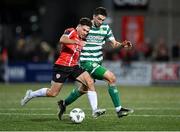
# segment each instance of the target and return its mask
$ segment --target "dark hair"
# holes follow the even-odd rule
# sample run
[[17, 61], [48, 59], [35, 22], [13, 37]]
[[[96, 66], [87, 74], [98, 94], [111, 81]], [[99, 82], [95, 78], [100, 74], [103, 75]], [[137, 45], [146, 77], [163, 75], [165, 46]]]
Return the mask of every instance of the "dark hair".
[[79, 24], [84, 25], [91, 27], [92, 25], [92, 23], [90, 19], [86, 17], [84, 17], [79, 20]]
[[94, 11], [94, 15], [100, 15], [107, 16], [107, 13], [106, 8], [102, 7], [97, 7]]

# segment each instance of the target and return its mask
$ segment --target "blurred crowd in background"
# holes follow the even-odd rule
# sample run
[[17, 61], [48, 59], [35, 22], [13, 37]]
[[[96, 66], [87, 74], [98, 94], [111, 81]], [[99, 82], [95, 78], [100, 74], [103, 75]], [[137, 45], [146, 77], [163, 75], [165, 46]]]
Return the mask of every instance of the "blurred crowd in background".
[[[128, 50], [119, 48], [114, 49], [109, 46], [107, 46], [108, 42], [104, 48], [104, 59], [106, 60], [119, 61], [117, 60], [126, 61], [155, 61], [162, 62], [175, 61], [180, 60], [180, 41], [175, 42], [177, 43], [172, 44], [168, 44], [163, 37], [159, 37], [157, 40], [153, 41], [152, 42], [151, 38], [146, 38], [144, 44], [142, 44], [140, 48], [136, 48], [136, 44], [133, 44], [133, 48], [132, 50]], [[10, 41], [10, 44], [11, 43], [9, 47], [3, 47], [2, 43], [2, 39], [0, 39], [1, 45], [0, 49], [1, 51], [1, 62], [3, 58], [3, 56], [8, 55], [8, 60], [11, 61], [24, 61], [37, 62], [41, 62], [45, 61], [54, 62], [60, 49], [59, 43], [57, 39], [56, 47], [46, 41], [42, 39], [38, 33], [33, 33], [27, 36], [20, 34], [16, 38], [16, 39]], [[3, 28], [1, 25], [1, 29]], [[171, 45], [170, 49], [169, 45]]]
[[[180, 42], [178, 42], [172, 45], [170, 51], [171, 49], [171, 53], [169, 50], [168, 45], [164, 38], [159, 38], [153, 45], [150, 38], [146, 38], [144, 43], [140, 49], [137, 49], [135, 43], [132, 50], [128, 50], [117, 48], [118, 49], [108, 48], [104, 48], [104, 56], [105, 60], [111, 60], [115, 61], [119, 60], [126, 61], [158, 61], [162, 62], [175, 61], [179, 59], [180, 59]], [[23, 36], [23, 35], [16, 39], [11, 46], [7, 50], [9, 61], [30, 61], [35, 62], [46, 61], [53, 62], [60, 49], [59, 47], [59, 43], [57, 41], [57, 47], [53, 47], [47, 42], [42, 40], [38, 35], [39, 34], [33, 34], [27, 37]], [[172, 56], [171, 60], [170, 56]], [[172, 53], [172, 55], [169, 54]]]
[[[94, 1], [96, 0], [89, 0], [90, 4], [87, 5], [86, 2], [82, 2], [81, 0], [77, 0], [76, 3], [69, 5], [69, 8], [64, 7], [71, 1], [69, 0], [63, 1], [55, 0], [51, 1], [45, 0], [39, 0], [35, 1], [27, 0], [14, 1], [2, 0], [0, 3], [0, 59], [1, 63], [6, 60], [15, 62], [16, 61], [45, 62], [43, 61], [54, 62], [60, 49], [59, 46], [59, 38], [62, 34], [65, 28], [76, 25], [79, 18], [83, 16], [92, 17], [92, 12], [94, 8], [101, 5], [105, 6], [108, 10], [112, 21], [111, 25], [116, 37], [118, 33], [120, 37], [120, 31], [117, 31], [117, 20], [116, 14], [119, 13], [127, 15], [132, 15], [133, 12], [134, 15], [141, 14], [148, 17], [145, 18], [151, 17], [158, 20], [157, 17], [169, 20], [169, 16], [174, 13], [168, 14], [168, 11], [163, 14], [162, 11], [166, 11], [166, 7], [160, 8], [160, 13], [154, 13], [150, 7], [156, 5], [156, 1], [151, 0], [144, 0], [147, 4], [143, 6], [143, 10], [138, 12], [130, 11], [131, 7], [127, 6], [127, 11], [122, 12], [111, 6], [113, 2], [106, 0]], [[153, 37], [153, 33], [160, 32], [161, 29], [163, 33], [163, 26], [155, 32], [151, 28], [147, 29], [146, 28], [148, 24], [145, 23], [146, 26], [145, 29], [147, 33], [144, 34], [144, 41], [140, 47], [133, 43], [133, 50], [126, 50], [118, 48], [116, 49], [111, 48], [107, 43], [104, 47], [104, 60], [120, 61], [148, 61], [155, 62], [153, 61], [163, 62], [176, 61], [180, 60], [180, 40], [167, 41], [166, 35], [159, 34], [159, 36]], [[179, 18], [178, 11], [177, 11], [174, 18]], [[122, 26], [119, 21], [118, 25], [120, 30], [120, 25]], [[168, 5], [169, 0], [164, 1]], [[120, 41], [124, 41], [120, 38], [116, 38]], [[117, 1], [112, 0], [115, 4]], [[127, 14], [128, 10], [129, 11], [131, 13]], [[159, 25], [162, 25], [163, 20]], [[149, 30], [153, 31], [148, 33]], [[157, 7], [160, 7], [159, 3]], [[149, 33], [152, 36], [148, 36]], [[175, 2], [173, 5], [176, 6]], [[85, 6], [81, 6], [84, 4]], [[127, 1], [123, 0], [125, 2]], [[151, 23], [153, 22], [149, 21]]]

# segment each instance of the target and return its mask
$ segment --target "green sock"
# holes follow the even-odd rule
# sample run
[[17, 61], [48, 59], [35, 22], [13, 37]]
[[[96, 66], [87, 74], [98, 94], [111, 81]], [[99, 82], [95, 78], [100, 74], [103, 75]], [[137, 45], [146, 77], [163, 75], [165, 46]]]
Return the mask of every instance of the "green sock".
[[79, 98], [82, 94], [83, 93], [79, 93], [81, 92], [76, 88], [74, 89], [73, 90], [70, 94], [65, 100], [65, 104], [68, 105], [72, 103]]
[[116, 107], [120, 106], [121, 104], [118, 91], [116, 86], [109, 86], [108, 91], [110, 95], [114, 105]]

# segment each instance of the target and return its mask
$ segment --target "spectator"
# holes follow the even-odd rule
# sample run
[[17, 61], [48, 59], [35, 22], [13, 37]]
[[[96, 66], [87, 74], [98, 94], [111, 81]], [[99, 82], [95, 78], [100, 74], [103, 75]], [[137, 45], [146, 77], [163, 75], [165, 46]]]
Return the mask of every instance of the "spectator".
[[26, 42], [24, 38], [19, 38], [16, 43], [16, 46], [13, 52], [12, 58], [13, 56], [12, 60], [15, 61], [25, 61], [26, 59], [26, 54], [25, 50]]
[[178, 42], [174, 45], [173, 44], [171, 51], [172, 49], [172, 59], [175, 60], [179, 60], [180, 58], [180, 41]]
[[141, 46], [140, 48], [139, 46], [139, 51], [138, 52], [141, 60], [150, 60], [152, 56], [152, 52], [153, 50], [152, 46], [151, 39], [147, 37], [146, 39], [145, 37], [145, 41]]
[[123, 61], [127, 63], [130, 63], [131, 61], [135, 61], [139, 60], [139, 55], [138, 57], [137, 49], [135, 48], [130, 49], [132, 50], [122, 49], [120, 50], [119, 54], [119, 58]]
[[154, 52], [153, 56], [155, 61], [164, 62], [170, 61], [169, 60], [169, 55], [168, 48], [165, 42], [164, 38], [160, 38], [154, 50]]
[[2, 82], [6, 81], [5, 74], [5, 70], [8, 59], [7, 49], [1, 45], [0, 46], [0, 82]]

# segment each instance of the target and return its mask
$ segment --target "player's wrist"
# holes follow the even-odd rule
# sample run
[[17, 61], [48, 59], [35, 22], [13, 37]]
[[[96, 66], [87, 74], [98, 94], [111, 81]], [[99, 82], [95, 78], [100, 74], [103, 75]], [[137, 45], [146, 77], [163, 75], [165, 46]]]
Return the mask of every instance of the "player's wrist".
[[123, 47], [123, 43], [119, 42], [117, 42], [118, 44], [117, 43], [118, 47]]

